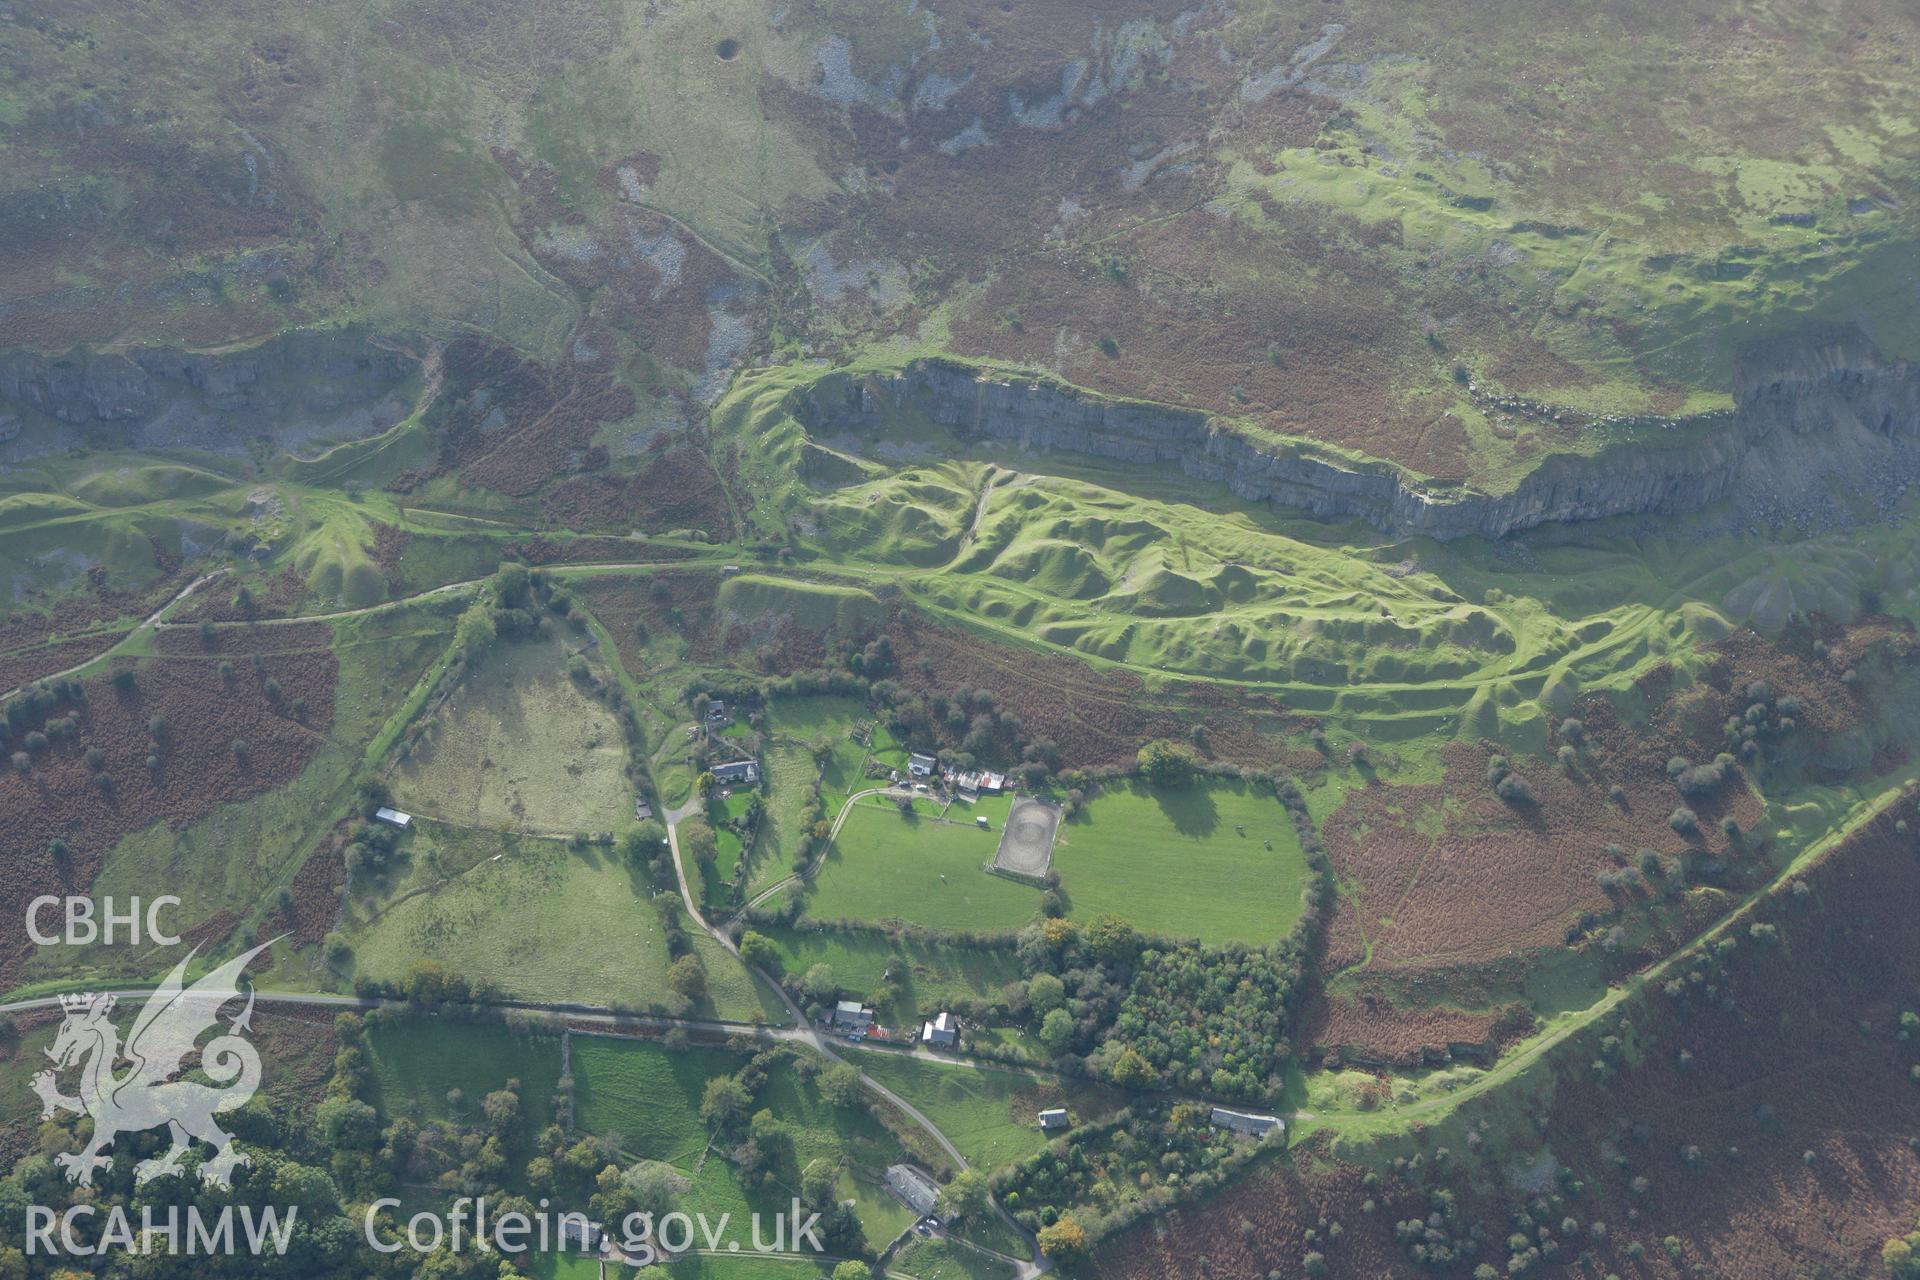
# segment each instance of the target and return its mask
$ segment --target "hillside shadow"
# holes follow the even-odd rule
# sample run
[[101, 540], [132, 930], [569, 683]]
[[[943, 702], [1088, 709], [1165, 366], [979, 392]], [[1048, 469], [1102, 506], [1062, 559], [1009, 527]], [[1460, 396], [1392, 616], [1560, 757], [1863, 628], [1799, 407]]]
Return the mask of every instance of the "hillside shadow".
[[1193, 782], [1177, 788], [1154, 788], [1149, 791], [1177, 832], [1183, 836], [1204, 837], [1213, 833], [1219, 825], [1219, 815], [1209, 787], [1199, 782]]

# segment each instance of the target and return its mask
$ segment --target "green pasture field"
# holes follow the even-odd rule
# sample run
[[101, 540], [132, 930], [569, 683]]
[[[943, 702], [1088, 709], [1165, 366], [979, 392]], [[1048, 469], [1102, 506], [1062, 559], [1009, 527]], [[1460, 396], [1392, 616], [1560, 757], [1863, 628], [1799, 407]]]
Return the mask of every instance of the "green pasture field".
[[834, 930], [816, 931], [775, 927], [761, 930], [779, 946], [787, 973], [803, 974], [816, 964], [828, 964], [838, 985], [846, 992], [864, 994], [877, 988], [890, 969], [899, 994], [889, 1013], [892, 1021], [904, 1026], [916, 1024], [960, 998], [988, 998], [1007, 983], [1022, 979], [1021, 966], [1010, 949], [994, 949], [943, 942], [923, 942], [903, 937], [896, 942], [875, 933]]
[[860, 698], [825, 694], [781, 697], [774, 700], [771, 718], [776, 736], [806, 743], [821, 735], [842, 739], [855, 724], [872, 716]]
[[632, 822], [632, 795], [624, 772], [625, 749], [618, 723], [605, 704], [586, 693], [567, 675], [568, 642], [556, 639], [498, 642], [477, 661], [391, 776], [396, 802], [411, 811], [467, 823], [534, 832], [612, 832]]
[[[700, 1177], [686, 1202], [713, 1215], [724, 1209], [771, 1208], [780, 1197], [749, 1197], [724, 1161], [708, 1151], [708, 1130], [698, 1117], [702, 1095], [709, 1079], [738, 1071], [747, 1058], [730, 1050], [701, 1048], [670, 1050], [655, 1042], [578, 1034], [573, 1040], [572, 1058], [576, 1087], [576, 1125], [581, 1131], [611, 1138], [627, 1156], [665, 1161]], [[837, 1109], [827, 1104], [797, 1068], [785, 1064], [772, 1071], [756, 1099], [755, 1110], [766, 1109], [788, 1126], [793, 1139], [790, 1174], [818, 1157], [845, 1163], [840, 1194], [859, 1201], [858, 1210], [872, 1237], [884, 1240], [906, 1226], [905, 1214], [878, 1185], [883, 1168], [904, 1158], [900, 1140], [867, 1109]]]
[[1191, 937], [1210, 944], [1229, 942], [1267, 943], [1286, 935], [1301, 912], [1301, 892], [1311, 876], [1292, 821], [1270, 788], [1257, 784], [1208, 779], [1174, 789], [1116, 782], [1087, 804], [1083, 814], [1060, 824], [1051, 865], [1059, 875], [1071, 918], [1083, 921], [1104, 913], [1119, 914], [1144, 932], [1171, 937]]
[[[820, 778], [829, 821], [851, 790], [856, 788], [865, 750], [848, 737], [851, 728], [870, 714], [860, 699], [844, 696], [817, 695], [775, 698], [770, 715], [770, 744], [761, 756], [766, 783], [763, 817], [752, 852], [747, 889], [749, 896], [788, 876], [807, 836], [804, 825], [814, 780]], [[824, 741], [830, 751], [824, 764], [815, 761], [811, 746]]]
[[713, 1017], [736, 1022], [785, 1025], [793, 1021], [784, 1006], [762, 981], [753, 975], [740, 960], [707, 933], [689, 923], [684, 926], [695, 954], [699, 956], [706, 973], [707, 987], [706, 1005], [711, 1008]]
[[413, 962], [432, 959], [471, 979], [491, 982], [506, 996], [530, 1001], [641, 1005], [662, 996], [669, 959], [661, 919], [650, 901], [650, 888], [607, 849], [572, 850], [565, 841], [461, 830], [421, 820], [409, 845], [417, 861], [431, 845], [451, 877], [386, 906], [375, 917], [347, 931], [357, 973], [389, 981], [401, 980]]
[[979, 829], [971, 822], [942, 821], [925, 816], [903, 817], [893, 805], [874, 799], [856, 804], [821, 863], [806, 911], [817, 919], [898, 920], [944, 929], [999, 931], [1016, 929], [1032, 918], [1039, 908], [1039, 890], [987, 872], [996, 848], [999, 831]]
[[807, 838], [804, 821], [808, 813], [811, 787], [820, 770], [807, 746], [780, 741], [766, 751], [762, 761], [767, 783], [761, 820], [751, 857], [747, 886], [748, 896], [792, 873], [793, 859], [800, 853]]
[[861, 1056], [860, 1068], [926, 1114], [954, 1143], [971, 1164], [991, 1170], [1042, 1150], [1049, 1138], [1038, 1128], [1037, 1111], [1065, 1105], [1076, 1123], [1106, 1115], [1124, 1104], [1124, 1095], [1103, 1086], [1051, 1076], [1031, 1076], [1019, 1071], [986, 1064], [975, 1066], [934, 1062], [877, 1050]]
[[915, 1239], [892, 1260], [892, 1270], [919, 1280], [1010, 1280], [1014, 1273], [1013, 1268], [1007, 1264], [948, 1239]]
[[494, 1023], [467, 1023], [445, 1016], [412, 1015], [396, 1020], [376, 1020], [367, 1033], [377, 1095], [374, 1102], [388, 1119], [404, 1114], [435, 1119], [451, 1119], [449, 1091], [459, 1089], [465, 1122], [472, 1123], [486, 1094], [504, 1087], [510, 1078], [521, 1081], [519, 1123], [523, 1136], [529, 1139], [552, 1120], [551, 1104], [561, 1077], [561, 1044], [558, 1034], [517, 1035]]
[[702, 1092], [708, 1079], [737, 1071], [743, 1060], [727, 1050], [696, 1048], [670, 1052], [658, 1044], [581, 1034], [573, 1039], [576, 1126], [584, 1133], [618, 1137], [617, 1145], [630, 1155], [690, 1166], [707, 1146], [708, 1132], [697, 1115]]

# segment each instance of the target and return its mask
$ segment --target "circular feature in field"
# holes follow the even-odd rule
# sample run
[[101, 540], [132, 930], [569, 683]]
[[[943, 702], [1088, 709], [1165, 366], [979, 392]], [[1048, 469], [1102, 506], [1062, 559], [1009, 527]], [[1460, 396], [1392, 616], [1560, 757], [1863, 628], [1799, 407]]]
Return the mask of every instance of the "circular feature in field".
[[1029, 797], [1018, 797], [1013, 803], [1001, 835], [994, 864], [996, 869], [1010, 874], [1037, 879], [1044, 877], [1050, 864], [1054, 839], [1060, 817], [1060, 807]]
[[734, 38], [729, 37], [720, 40], [715, 47], [715, 54], [721, 61], [731, 61], [737, 57], [741, 49], [741, 42]]

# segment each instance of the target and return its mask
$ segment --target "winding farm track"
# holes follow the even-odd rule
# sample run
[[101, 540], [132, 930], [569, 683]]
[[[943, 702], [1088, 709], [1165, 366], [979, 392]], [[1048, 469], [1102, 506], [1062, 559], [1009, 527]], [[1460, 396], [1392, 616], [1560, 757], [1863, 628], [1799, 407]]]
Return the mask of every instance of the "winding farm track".
[[[144, 619], [106, 651], [63, 670], [38, 677], [32, 683], [61, 679], [92, 666], [122, 650], [138, 635], [161, 626], [164, 615], [204, 585], [225, 574], [227, 570], [222, 568], [200, 575]], [[19, 692], [25, 685], [0, 693], [0, 698], [10, 697]]]
[[856, 802], [865, 797], [889, 794], [911, 798], [912, 792], [897, 787], [887, 786], [866, 789], [851, 794], [836, 815], [827, 838], [820, 843], [821, 852], [814, 857], [803, 871], [789, 874], [763, 890], [733, 913], [730, 919], [737, 919], [791, 884], [802, 881], [812, 874], [825, 850], [837, 837], [846, 818], [851, 812]]
[[[1031, 634], [991, 619], [964, 615], [933, 600], [917, 599], [917, 606], [933, 617], [970, 631], [988, 633], [1018, 649], [1031, 648], [1078, 659], [1097, 669], [1115, 669], [1157, 679], [1195, 679], [1196, 673], [1181, 667], [1095, 657], [1070, 646], [1036, 639]], [[1390, 679], [1335, 685], [1309, 680], [1283, 680], [1217, 676], [1208, 678], [1221, 685], [1263, 691], [1280, 697], [1317, 696], [1334, 688], [1350, 696], [1379, 696], [1416, 692], [1431, 687], [1424, 683]], [[406, 596], [356, 608], [253, 621], [214, 623], [221, 628], [281, 625], [349, 618], [404, 606], [412, 602], [479, 588], [486, 577], [447, 583]], [[554, 576], [577, 577], [598, 574], [718, 567], [730, 553], [722, 547], [690, 558], [667, 561], [599, 561], [544, 566]], [[1676, 586], [1669, 599], [1640, 609], [1634, 619], [1561, 656], [1558, 667], [1628, 646], [1641, 639], [1663, 608], [1685, 596], [1684, 586]], [[850, 565], [807, 565], [810, 576], [868, 586], [878, 583], [900, 584], [940, 574], [945, 568], [905, 570], [894, 567]], [[1540, 672], [1524, 670], [1525, 653], [1511, 655], [1507, 662], [1448, 680], [1465, 697], [1481, 687], [1504, 684]], [[982, 504], [994, 493], [1017, 486], [1017, 475], [992, 481], [979, 497]], [[187, 625], [166, 623], [156, 614], [132, 634], [151, 626], [170, 627]], [[1039, 597], [1019, 584], [1002, 583], [1003, 587]], [[216, 570], [197, 582], [216, 577], [225, 570]], [[1017, 666], [1017, 656], [1000, 665]], [[159, 612], [170, 610], [178, 597]]]
[[[778, 1037], [803, 1044], [832, 1062], [847, 1063], [830, 1042], [818, 1032], [779, 982], [766, 972], [744, 960], [730, 934], [708, 922], [691, 893], [677, 839], [677, 824], [699, 808], [697, 799], [690, 799], [685, 805], [665, 812], [668, 842], [685, 909], [696, 923], [770, 988], [793, 1020], [794, 1027], [782, 1030]], [[936, 1142], [960, 1171], [970, 1169], [970, 1164], [958, 1148], [924, 1112], [852, 1063], [863, 1086], [907, 1116]], [[1029, 1242], [1032, 1258], [1018, 1265], [1017, 1280], [1029, 1280], [1050, 1270], [1050, 1264], [1031, 1238], [995, 1200], [994, 1210], [1017, 1235]], [[843, 818], [852, 806], [852, 797], [839, 815]]]

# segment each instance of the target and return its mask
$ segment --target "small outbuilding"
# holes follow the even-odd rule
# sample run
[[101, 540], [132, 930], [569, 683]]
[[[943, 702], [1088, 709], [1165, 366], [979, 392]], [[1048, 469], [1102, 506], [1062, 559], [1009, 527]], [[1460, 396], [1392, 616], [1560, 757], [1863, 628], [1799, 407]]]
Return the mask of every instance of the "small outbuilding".
[[1041, 1130], [1051, 1132], [1063, 1130], [1069, 1127], [1070, 1123], [1068, 1113], [1065, 1108], [1054, 1108], [1038, 1111], [1038, 1122]]
[[388, 807], [383, 806], [377, 809], [374, 816], [378, 820], [403, 830], [409, 829], [413, 820], [410, 814]]

